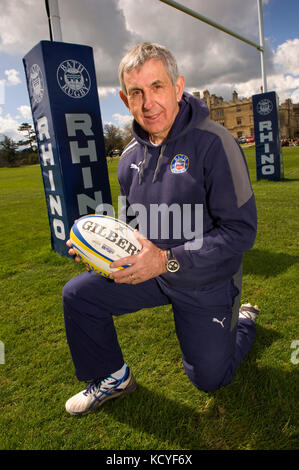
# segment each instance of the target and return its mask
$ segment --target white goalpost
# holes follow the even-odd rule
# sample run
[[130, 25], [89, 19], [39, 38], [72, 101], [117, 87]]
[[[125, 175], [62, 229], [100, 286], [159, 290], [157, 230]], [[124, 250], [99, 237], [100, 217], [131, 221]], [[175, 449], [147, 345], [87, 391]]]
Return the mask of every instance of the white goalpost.
[[263, 14], [262, 11], [262, 0], [257, 0], [258, 8], [259, 30], [259, 35], [260, 43], [258, 44], [242, 36], [237, 33], [232, 31], [208, 18], [181, 4], [175, 1], [171, 0], [160, 0], [161, 2], [166, 4], [191, 16], [225, 33], [234, 37], [239, 40], [244, 42], [260, 51], [261, 59], [261, 71], [263, 86], [263, 93], [267, 92], [267, 84], [265, 62], [264, 39]]

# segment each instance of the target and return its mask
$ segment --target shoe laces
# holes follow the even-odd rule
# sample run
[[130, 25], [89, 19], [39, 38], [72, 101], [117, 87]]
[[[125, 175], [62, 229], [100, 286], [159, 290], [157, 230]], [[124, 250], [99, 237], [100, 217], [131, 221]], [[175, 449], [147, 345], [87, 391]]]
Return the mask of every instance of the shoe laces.
[[253, 306], [249, 303], [245, 304], [242, 304], [239, 310], [239, 315], [242, 317], [244, 317], [252, 320], [255, 321], [257, 316], [259, 313], [259, 307], [256, 305]]
[[106, 392], [118, 383], [118, 380], [114, 379], [112, 379], [114, 378], [110, 376], [105, 378], [100, 378], [87, 384], [85, 391], [83, 392], [86, 396], [89, 394], [97, 394], [101, 392], [105, 393]]

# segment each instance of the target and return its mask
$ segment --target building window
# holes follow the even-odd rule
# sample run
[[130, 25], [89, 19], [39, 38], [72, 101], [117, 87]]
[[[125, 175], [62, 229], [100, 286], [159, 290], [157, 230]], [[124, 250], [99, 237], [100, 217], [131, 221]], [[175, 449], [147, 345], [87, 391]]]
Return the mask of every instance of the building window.
[[237, 125], [241, 125], [242, 124], [242, 120], [239, 116], [236, 120], [237, 120]]
[[239, 112], [241, 112], [241, 107], [237, 107], [236, 111]]
[[217, 118], [223, 118], [224, 116], [224, 112], [223, 110], [219, 110], [214, 112], [214, 117]]

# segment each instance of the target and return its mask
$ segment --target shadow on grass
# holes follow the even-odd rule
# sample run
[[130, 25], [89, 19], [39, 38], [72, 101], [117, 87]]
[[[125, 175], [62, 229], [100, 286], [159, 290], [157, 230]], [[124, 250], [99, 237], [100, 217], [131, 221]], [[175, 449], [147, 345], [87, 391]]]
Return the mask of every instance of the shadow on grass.
[[[291, 182], [298, 182], [299, 180], [298, 178], [283, 178], [280, 182], [290, 183]], [[297, 173], [297, 168], [296, 171]]]
[[[198, 393], [202, 394], [203, 405], [200, 409], [190, 406], [190, 394], [188, 398], [188, 404], [182, 402], [178, 393], [178, 399], [169, 398], [159, 391], [159, 383], [155, 389], [149, 389], [139, 383], [136, 392], [123, 400], [107, 403], [101, 411], [112, 416], [116, 421], [125, 423], [146, 436], [150, 435], [156, 439], [158, 443], [167, 442], [167, 449], [188, 449], [193, 450], [204, 449], [208, 450], [215, 449], [296, 449], [296, 444], [292, 420], [295, 413], [294, 376], [278, 367], [258, 367], [257, 361], [265, 349], [280, 337], [279, 333], [262, 327], [258, 327], [258, 339], [254, 345], [248, 357], [240, 366], [234, 379], [231, 384], [213, 393], [203, 393], [192, 387], [195, 399]], [[136, 442], [136, 449], [140, 448]], [[184, 387], [184, 379], [181, 386]]]
[[[298, 178], [288, 178], [290, 177], [282, 178], [282, 179], [278, 181], [274, 181], [266, 179], [262, 179], [256, 180], [255, 176], [253, 179], [254, 184], [255, 183], [260, 184], [266, 184], [264, 185], [270, 184], [268, 185], [275, 184], [275, 185], [278, 183], [287, 183], [298, 182], [299, 180]], [[293, 171], [295, 170], [290, 170], [292, 171], [288, 171], [288, 173], [289, 175], [295, 172]], [[296, 174], [297, 173], [297, 169], [295, 169]]]
[[253, 274], [270, 277], [274, 277], [285, 271], [290, 267], [295, 264], [299, 262], [299, 256], [293, 256], [283, 253], [274, 253], [269, 251], [257, 249], [254, 248], [244, 254], [243, 261], [243, 274]]

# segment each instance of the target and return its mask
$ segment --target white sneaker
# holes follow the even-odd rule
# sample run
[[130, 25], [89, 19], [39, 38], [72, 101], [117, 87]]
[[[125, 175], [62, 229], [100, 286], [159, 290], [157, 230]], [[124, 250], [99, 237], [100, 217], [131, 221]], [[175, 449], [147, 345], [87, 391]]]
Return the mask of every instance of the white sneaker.
[[244, 318], [249, 319], [255, 322], [257, 317], [259, 313], [259, 309], [257, 305], [253, 306], [249, 303], [245, 304], [242, 304], [239, 310], [239, 318]]
[[75, 395], [66, 402], [65, 406], [67, 412], [73, 415], [79, 415], [88, 413], [100, 407], [103, 403], [109, 399], [119, 397], [125, 394], [132, 393], [136, 388], [136, 382], [128, 366], [126, 364], [124, 375], [120, 378], [116, 378], [111, 375], [104, 379], [100, 379], [92, 382], [82, 391]]

